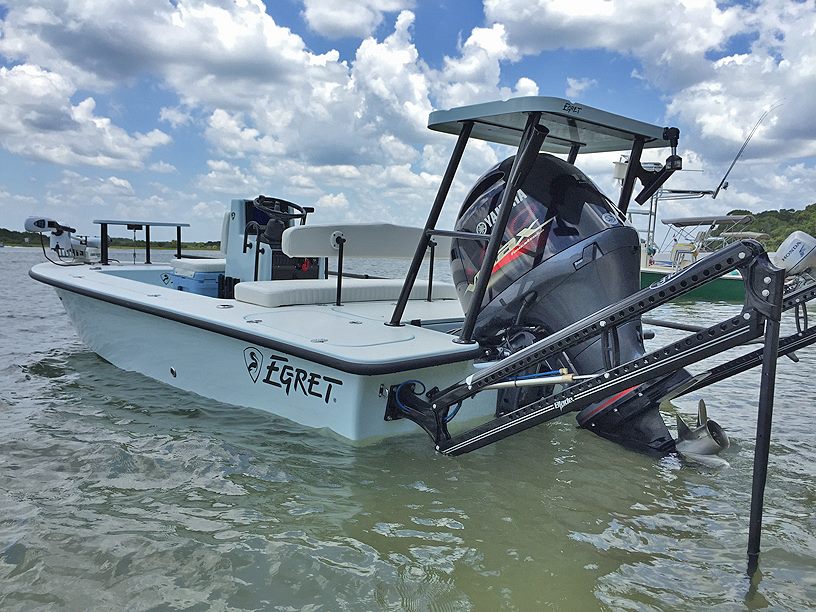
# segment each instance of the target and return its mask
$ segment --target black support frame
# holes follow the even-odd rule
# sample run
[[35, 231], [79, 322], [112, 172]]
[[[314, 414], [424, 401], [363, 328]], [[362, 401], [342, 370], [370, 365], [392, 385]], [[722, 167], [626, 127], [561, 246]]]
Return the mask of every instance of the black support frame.
[[463, 123], [455, 146], [433, 204], [429, 213], [427, 221], [408, 270], [405, 281], [390, 320], [386, 325], [401, 326], [401, 321], [420, 268], [431, 239], [431, 232], [435, 229], [441, 212], [471, 133], [473, 126], [472, 120]]
[[519, 151], [514, 160], [498, 208], [498, 216], [492, 228], [486, 250], [465, 317], [458, 342], [466, 344], [473, 343], [472, 337], [478, 315], [487, 289], [498, 252], [501, 246], [516, 194], [529, 171], [549, 130], [539, 124], [541, 113], [529, 113], [519, 148]]
[[[543, 360], [561, 353], [564, 349], [581, 343], [604, 332], [606, 328], [637, 319], [643, 314], [730, 271], [751, 266], [755, 269], [760, 265], [758, 258], [765, 253], [760, 244], [752, 240], [744, 240], [733, 244], [697, 262], [679, 273], [665, 278], [663, 282], [644, 289], [581, 320], [537, 342], [490, 367], [480, 371], [467, 380], [440, 391], [430, 399], [437, 407], [449, 406], [474, 395], [485, 387], [518, 373]], [[760, 302], [761, 292], [767, 284], [752, 278], [753, 271], [744, 270], [743, 280], [746, 284], [746, 297], [752, 300], [745, 308], [755, 308]], [[767, 274], [771, 274], [772, 270], [768, 258], [764, 256], [764, 267], [768, 268]]]
[[[429, 394], [427, 401], [412, 392], [401, 398], [422, 418], [412, 418], [434, 438], [436, 451], [446, 455], [457, 455], [471, 451], [567, 413], [577, 411], [618, 393], [636, 389], [639, 385], [657, 377], [668, 375], [686, 366], [750, 341], [764, 334], [763, 348], [719, 367], [726, 369], [711, 377], [721, 379], [762, 363], [758, 408], [749, 527], [747, 573], [752, 576], [758, 568], [765, 486], [767, 478], [777, 359], [779, 355], [816, 342], [816, 326], [803, 329], [807, 317], [800, 312], [805, 302], [816, 297], [816, 288], [809, 287], [783, 298], [785, 272], [772, 264], [760, 244], [751, 240], [743, 240], [706, 257], [691, 266], [524, 349], [446, 389]], [[507, 378], [594, 337], [610, 333], [610, 329], [639, 318], [644, 313], [736, 269], [740, 271], [745, 287], [745, 302], [741, 313], [717, 324], [697, 331], [679, 341], [568, 387], [557, 393], [535, 401], [452, 437], [446, 425], [449, 408]], [[796, 307], [798, 332], [780, 343], [780, 325], [782, 310]]]

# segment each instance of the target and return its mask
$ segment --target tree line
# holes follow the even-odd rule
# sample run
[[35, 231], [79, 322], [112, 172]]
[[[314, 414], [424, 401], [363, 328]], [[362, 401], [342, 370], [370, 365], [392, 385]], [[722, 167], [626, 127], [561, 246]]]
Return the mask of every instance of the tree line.
[[745, 210], [733, 210], [728, 214], [749, 214], [754, 218], [748, 226], [740, 226], [740, 231], [754, 231], [768, 234], [770, 238], [764, 244], [767, 251], [775, 251], [782, 241], [792, 232], [796, 230], [803, 231], [816, 237], [816, 202], [800, 210], [788, 209], [770, 210], [756, 213]]
[[[0, 228], [0, 242], [8, 246], [40, 246], [40, 234], [32, 232], [24, 232]], [[135, 240], [131, 238], [111, 237], [110, 246], [114, 248], [144, 248], [145, 240]], [[220, 241], [192, 242], [182, 241], [182, 248], [194, 250], [220, 250]], [[151, 240], [151, 249], [176, 249], [175, 241], [159, 241]], [[47, 235], [44, 236], [47, 242]]]

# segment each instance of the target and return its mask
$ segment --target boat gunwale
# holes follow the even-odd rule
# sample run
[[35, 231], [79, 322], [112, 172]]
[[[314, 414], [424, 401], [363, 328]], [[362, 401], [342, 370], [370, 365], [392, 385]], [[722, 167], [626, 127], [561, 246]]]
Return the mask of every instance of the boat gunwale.
[[334, 357], [287, 342], [273, 339], [267, 336], [240, 330], [233, 327], [149, 305], [125, 298], [111, 295], [56, 279], [36, 271], [33, 267], [29, 272], [29, 276], [35, 280], [59, 289], [139, 312], [165, 319], [280, 352], [349, 374], [365, 376], [390, 374], [469, 361], [482, 356], [483, 352], [479, 344], [474, 344], [472, 349], [441, 355], [427, 356], [408, 359], [392, 359], [374, 363], [354, 361]]

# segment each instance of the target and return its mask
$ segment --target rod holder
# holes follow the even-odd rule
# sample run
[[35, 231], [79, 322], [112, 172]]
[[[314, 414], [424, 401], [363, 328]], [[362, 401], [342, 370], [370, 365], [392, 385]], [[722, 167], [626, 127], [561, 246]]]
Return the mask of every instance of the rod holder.
[[337, 278], [336, 299], [335, 306], [341, 306], [342, 283], [343, 273], [344, 245], [346, 243], [346, 239], [341, 235], [334, 236], [334, 241], [338, 248], [338, 265]]
[[437, 244], [432, 238], [429, 242], [429, 274], [427, 296], [426, 301], [432, 302], [433, 274], [434, 270], [434, 266], [435, 248]]

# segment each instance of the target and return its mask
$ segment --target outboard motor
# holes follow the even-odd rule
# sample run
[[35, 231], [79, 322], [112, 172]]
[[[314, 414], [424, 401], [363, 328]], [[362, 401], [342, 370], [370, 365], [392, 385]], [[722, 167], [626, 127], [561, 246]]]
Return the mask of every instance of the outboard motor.
[[816, 239], [802, 231], [798, 230], [791, 233], [780, 245], [777, 251], [769, 254], [773, 263], [786, 271], [787, 276], [808, 274], [816, 267]]
[[[500, 359], [538, 340], [640, 290], [640, 242], [636, 229], [623, 223], [623, 215], [577, 167], [551, 155], [540, 153], [516, 196], [488, 287], [477, 318], [473, 337]], [[674, 451], [674, 441], [658, 411], [658, 403], [667, 388], [689, 374], [682, 372], [633, 388], [579, 412], [579, 424], [604, 437], [643, 450]], [[557, 362], [540, 364], [527, 375], [565, 367], [578, 374], [597, 374], [644, 354], [641, 323], [638, 319], [562, 353]], [[488, 236], [493, 231], [501, 198], [514, 158], [503, 160], [479, 179], [462, 204], [455, 230]], [[477, 277], [488, 241], [457, 238], [452, 243], [452, 275], [464, 310], [470, 308]], [[497, 416], [536, 400], [553, 391], [551, 387], [529, 387], [504, 390], [499, 393]]]

